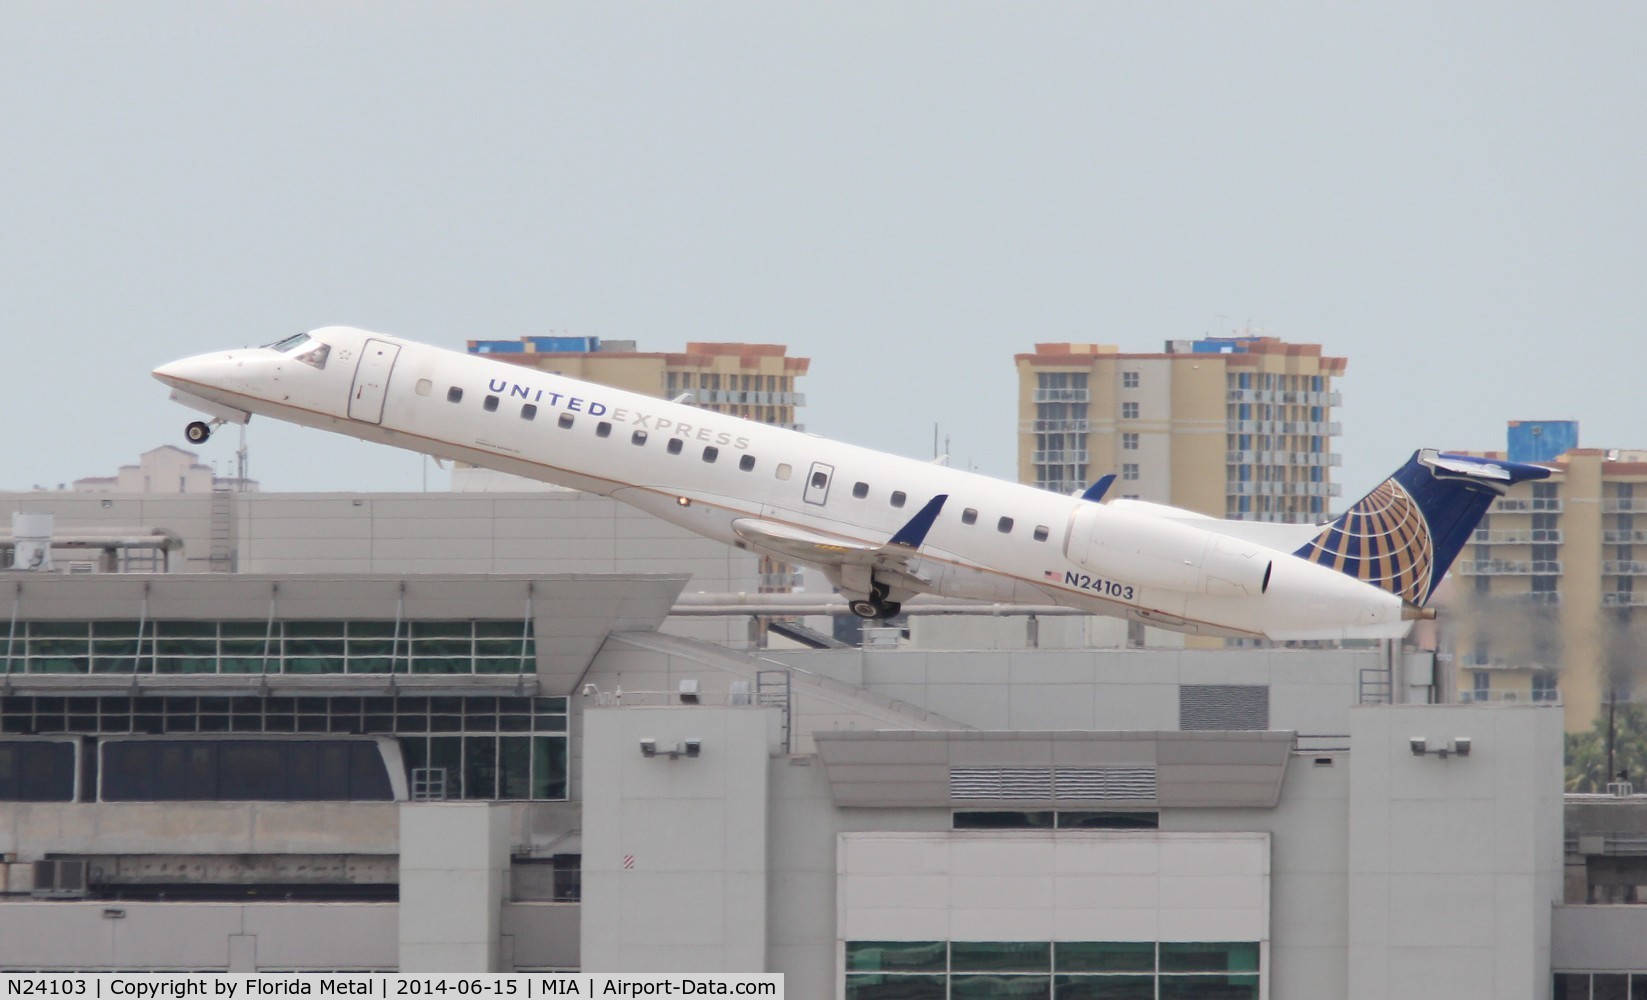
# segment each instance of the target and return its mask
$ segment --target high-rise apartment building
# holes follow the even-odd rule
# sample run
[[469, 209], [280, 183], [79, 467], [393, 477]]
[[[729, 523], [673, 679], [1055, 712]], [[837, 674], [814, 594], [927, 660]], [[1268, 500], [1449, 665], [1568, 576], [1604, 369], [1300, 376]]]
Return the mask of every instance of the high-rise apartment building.
[[[806, 373], [811, 359], [789, 356], [785, 345], [734, 343], [688, 343], [683, 352], [639, 352], [634, 341], [603, 340], [597, 337], [526, 336], [516, 340], [469, 340], [468, 351], [557, 374], [671, 400], [690, 394], [689, 403], [704, 409], [797, 430], [805, 430], [797, 418], [805, 396], [796, 391], [796, 379]], [[791, 593], [799, 579], [794, 567], [763, 556], [760, 591], [764, 593]]]
[[1563, 700], [1569, 731], [1588, 729], [1609, 698], [1625, 702], [1647, 693], [1647, 610], [1647, 557], [1647, 452], [1578, 448], [1576, 421], [1525, 421], [1510, 423], [1509, 450], [1484, 455], [1545, 464], [1555, 470], [1548, 480], [1518, 485], [1489, 509], [1454, 567], [1451, 618], [1456, 681], [1461, 701]]
[[733, 343], [688, 343], [683, 352], [638, 352], [634, 341], [601, 340], [597, 337], [524, 337], [517, 341], [469, 340], [469, 352], [644, 394], [672, 399], [689, 392], [693, 406], [798, 430], [797, 409], [804, 404], [804, 396], [795, 390], [796, 379], [806, 373], [810, 359], [788, 356], [784, 345]]
[[1117, 494], [1179, 506], [1217, 517], [1296, 522], [1320, 519], [1341, 490], [1330, 475], [1342, 458], [1330, 447], [1340, 428], [1331, 415], [1340, 398], [1332, 381], [1344, 373], [1347, 360], [1323, 355], [1319, 344], [1289, 344], [1272, 337], [1238, 336], [1167, 342], [1163, 353], [1123, 353], [1114, 345], [1039, 343], [1033, 353], [1017, 355], [1020, 406], [1019, 477], [1022, 482], [1065, 493], [1081, 490], [1106, 472], [1118, 475]]

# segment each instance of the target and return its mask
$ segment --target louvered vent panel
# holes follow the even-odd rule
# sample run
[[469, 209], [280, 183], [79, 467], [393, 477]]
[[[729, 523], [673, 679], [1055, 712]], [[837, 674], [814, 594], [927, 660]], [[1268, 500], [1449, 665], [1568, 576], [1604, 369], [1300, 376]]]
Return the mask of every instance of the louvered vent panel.
[[1057, 769], [1055, 777], [1056, 798], [1062, 800], [1093, 800], [1114, 799], [1145, 800], [1155, 798], [1157, 790], [1156, 771], [1153, 766], [1135, 766], [1131, 767], [1063, 767]]
[[988, 767], [958, 767], [950, 769], [950, 795], [956, 800], [1003, 799], [1051, 799], [1053, 783], [1052, 768], [1043, 767], [1011, 768]]

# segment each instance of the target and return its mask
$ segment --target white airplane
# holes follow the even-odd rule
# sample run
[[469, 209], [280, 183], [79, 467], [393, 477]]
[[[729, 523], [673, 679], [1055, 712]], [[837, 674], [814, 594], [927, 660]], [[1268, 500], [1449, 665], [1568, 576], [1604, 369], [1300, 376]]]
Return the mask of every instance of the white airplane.
[[1289, 640], [1401, 637], [1415, 619], [1434, 617], [1428, 599], [1491, 501], [1515, 483], [1549, 475], [1542, 467], [1422, 450], [1345, 514], [1323, 526], [1226, 521], [1163, 505], [1108, 497], [1112, 474], [1078, 496], [1067, 496], [502, 362], [347, 327], [325, 327], [263, 347], [199, 355], [154, 370], [176, 400], [213, 418], [188, 424], [187, 440], [202, 443], [216, 426], [258, 414], [613, 497], [696, 532], [746, 550], [818, 567], [863, 618], [888, 618], [917, 593], [999, 602], [1061, 605], [1190, 633]]

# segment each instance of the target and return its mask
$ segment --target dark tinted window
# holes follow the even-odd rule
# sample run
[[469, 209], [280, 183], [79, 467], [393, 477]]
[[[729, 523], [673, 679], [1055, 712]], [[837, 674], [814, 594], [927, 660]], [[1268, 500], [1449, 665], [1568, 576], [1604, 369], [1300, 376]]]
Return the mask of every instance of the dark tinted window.
[[1049, 536], [1049, 530], [1047, 526], [1041, 525], [1037, 525], [1033, 532], [1033, 537], [1035, 541], [1042, 542], [1046, 541]]
[[528, 403], [522, 406], [521, 413], [522, 419], [529, 420], [534, 420], [537, 412], [537, 405]]
[[902, 491], [892, 491], [890, 498], [891, 506], [898, 508], [903, 507], [907, 500], [906, 494]]
[[702, 456], [703, 461], [707, 463], [714, 463], [718, 458], [718, 448], [714, 446], [706, 446], [703, 451]]
[[1003, 516], [998, 520], [998, 530], [1003, 533], [1010, 533], [1013, 527], [1014, 522], [1012, 518]]
[[375, 742], [322, 740], [307, 741], [229, 740], [211, 743], [155, 740], [104, 743], [103, 801], [307, 801], [390, 800], [392, 792], [382, 754]]
[[609, 436], [613, 426], [608, 422], [602, 421], [597, 424], [596, 433], [597, 437], [605, 438]]
[[572, 414], [568, 413], [562, 413], [558, 419], [558, 426], [563, 429], [570, 429], [574, 424], [574, 418]]
[[499, 397], [492, 395], [487, 395], [484, 399], [482, 408], [488, 412], [494, 412], [498, 409], [499, 403]]
[[739, 463], [740, 470], [746, 472], [754, 470], [756, 462], [754, 456], [745, 454], [741, 457]]
[[870, 488], [866, 482], [858, 482], [854, 484], [852, 492], [853, 498], [862, 499], [866, 498]]
[[639, 446], [644, 445], [647, 439], [648, 435], [647, 431], [643, 430], [635, 430], [632, 434], [631, 438], [632, 444]]
[[448, 402], [455, 403], [461, 402], [463, 395], [463, 389], [459, 387], [449, 387], [447, 395]]
[[968, 508], [962, 511], [961, 520], [963, 524], [971, 525], [976, 523], [978, 517], [978, 513], [976, 509]]
[[676, 455], [680, 454], [683, 448], [683, 443], [682, 439], [676, 438], [671, 438], [666, 447], [667, 454]]
[[74, 744], [66, 742], [19, 742], [0, 743], [0, 801], [31, 802], [73, 801], [75, 797], [74, 778]]

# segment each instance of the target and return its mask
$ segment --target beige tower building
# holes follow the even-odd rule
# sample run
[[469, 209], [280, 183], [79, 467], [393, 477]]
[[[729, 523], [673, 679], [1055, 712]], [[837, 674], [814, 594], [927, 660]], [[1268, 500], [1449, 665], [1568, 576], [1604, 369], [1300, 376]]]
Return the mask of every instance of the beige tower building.
[[788, 356], [785, 345], [733, 343], [688, 343], [684, 352], [639, 352], [634, 341], [604, 341], [596, 337], [525, 337], [515, 341], [470, 340], [469, 352], [648, 395], [671, 398], [690, 392], [694, 406], [798, 430], [797, 413], [805, 398], [795, 388], [796, 379], [808, 371], [809, 359]]
[[1331, 413], [1340, 400], [1333, 381], [1344, 373], [1347, 359], [1323, 356], [1320, 344], [1288, 344], [1272, 337], [1234, 337], [1168, 342], [1163, 353], [1123, 353], [1115, 346], [1088, 344], [1037, 344], [1034, 353], [1016, 355], [1019, 384], [1019, 481], [1064, 493], [1079, 491], [1106, 472], [1117, 474], [1116, 494], [1166, 503], [1218, 517], [1294, 522], [1320, 520], [1342, 488], [1330, 476], [1342, 457], [1332, 450], [1332, 438], [1341, 432]]
[[[1568, 731], [1588, 730], [1610, 696], [1622, 702], [1647, 693], [1647, 610], [1647, 548], [1647, 452], [1577, 448], [1576, 424], [1566, 421], [1511, 423], [1509, 452], [1486, 455], [1545, 464], [1556, 470], [1547, 481], [1520, 484], [1492, 506], [1454, 566], [1453, 650], [1460, 701], [1563, 700]], [[1550, 441], [1541, 454], [1527, 452], [1540, 438]]]
[[[515, 340], [469, 340], [468, 351], [570, 377], [673, 400], [689, 393], [693, 406], [797, 430], [805, 430], [797, 417], [805, 396], [796, 391], [796, 380], [807, 372], [811, 359], [788, 356], [785, 345], [734, 343], [688, 343], [684, 352], [639, 352], [634, 341], [602, 340], [598, 337], [528, 336]], [[767, 558], [762, 558], [760, 592], [785, 594], [794, 590], [798, 577], [793, 567]]]

